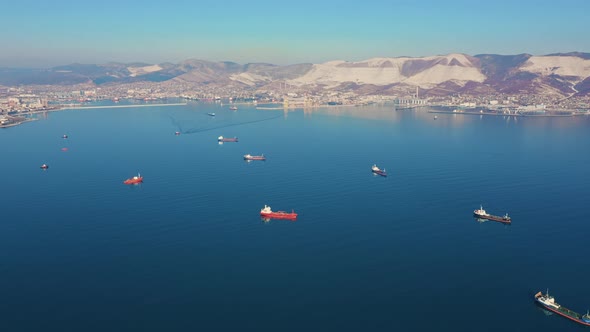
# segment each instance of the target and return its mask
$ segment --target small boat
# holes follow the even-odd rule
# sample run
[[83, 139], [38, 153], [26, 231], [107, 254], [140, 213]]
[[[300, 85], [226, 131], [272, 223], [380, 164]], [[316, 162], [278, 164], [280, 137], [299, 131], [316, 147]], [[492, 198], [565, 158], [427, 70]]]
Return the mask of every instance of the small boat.
[[143, 178], [138, 172], [138, 175], [131, 178], [127, 179], [122, 183], [126, 184], [138, 184], [143, 182]]
[[386, 177], [387, 175], [385, 169], [382, 170], [374, 164], [371, 169], [373, 173], [381, 176]]
[[500, 222], [506, 224], [511, 224], [511, 217], [509, 217], [507, 212], [504, 216], [497, 216], [489, 214], [483, 209], [482, 205], [480, 205], [480, 209], [476, 209], [473, 213], [475, 218], [481, 219], [485, 219]]
[[260, 214], [261, 217], [268, 219], [285, 219], [294, 220], [297, 218], [297, 214], [293, 211], [290, 213], [282, 211], [273, 212], [270, 206], [265, 205], [263, 209], [261, 209]]
[[238, 138], [236, 137], [230, 138], [226, 138], [222, 136], [219, 136], [218, 138], [218, 142], [238, 142]]
[[65, 148], [61, 148], [61, 151], [65, 152], [68, 151], [68, 148], [64, 147]]
[[207, 115], [211, 116], [215, 116], [215, 113], [207, 113]]
[[47, 164], [43, 164], [39, 167], [42, 169], [48, 169], [48, 165]]
[[437, 118], [436, 114], [434, 117], [434, 120], [438, 119]]
[[67, 139], [68, 137], [68, 135], [64, 134], [62, 137], [62, 138]]
[[181, 134], [178, 130], [177, 132], [176, 130], [175, 135], [177, 135], [177, 136]]
[[590, 326], [590, 312], [587, 312], [584, 316], [578, 313], [564, 307], [555, 302], [554, 297], [549, 295], [547, 290], [546, 295], [539, 292], [535, 295], [535, 301], [544, 308], [573, 321], [586, 326]]
[[263, 155], [259, 155], [259, 156], [247, 154], [243, 156], [244, 160], [249, 160], [247, 161], [256, 160], [260, 160], [265, 161], [266, 159], [267, 158]]
[[232, 106], [228, 108], [231, 110], [235, 110], [239, 109], [235, 106]]

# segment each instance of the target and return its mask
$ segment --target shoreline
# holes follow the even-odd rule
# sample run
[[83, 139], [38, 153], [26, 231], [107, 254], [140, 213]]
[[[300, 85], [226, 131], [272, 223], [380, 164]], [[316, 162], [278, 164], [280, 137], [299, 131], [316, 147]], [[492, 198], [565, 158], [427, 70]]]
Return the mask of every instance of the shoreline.
[[108, 105], [86, 106], [81, 106], [77, 105], [73, 106], [62, 105], [59, 109], [54, 110], [60, 110], [83, 109], [99, 109], [118, 108], [122, 108], [145, 107], [150, 107], [173, 106], [185, 106], [189, 103], [165, 103], [163, 104], [139, 104], [117, 105]]
[[27, 115], [37, 114], [49, 112], [54, 112], [66, 110], [98, 109], [121, 108], [146, 107], [171, 106], [184, 106], [188, 103], [171, 103], [169, 104], [151, 104], [129, 105], [112, 105], [90, 106], [80, 106], [64, 107], [61, 105], [57, 107], [53, 107], [48, 109], [23, 112], [22, 111], [19, 115], [25, 119], [21, 120], [16, 121], [18, 122], [11, 123], [4, 125], [0, 125], [0, 128], [7, 128], [17, 126], [23, 123], [40, 120], [37, 118], [27, 117]]
[[527, 117], [572, 117], [576, 116], [587, 115], [582, 113], [560, 114], [545, 114], [547, 113], [539, 114], [516, 114], [512, 113], [510, 114], [494, 112], [461, 112], [445, 111], [429, 110], [428, 113], [446, 114], [450, 114], [455, 115], [455, 114], [462, 115], [475, 115], [498, 116], [504, 116]]
[[26, 119], [18, 121], [18, 122], [8, 124], [4, 125], [0, 125], [0, 128], [8, 128], [20, 125], [21, 124], [28, 122], [31, 122], [39, 120], [40, 119], [34, 118], [26, 118]]

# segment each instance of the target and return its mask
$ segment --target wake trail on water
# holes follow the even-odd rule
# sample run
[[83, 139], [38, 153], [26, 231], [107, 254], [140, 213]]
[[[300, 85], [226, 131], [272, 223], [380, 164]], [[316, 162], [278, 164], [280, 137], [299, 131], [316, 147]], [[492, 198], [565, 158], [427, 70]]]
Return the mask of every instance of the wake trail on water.
[[171, 120], [173, 126], [177, 128], [179, 132], [183, 132], [181, 124], [172, 116], [170, 114], [169, 117]]
[[[185, 131], [180, 131], [184, 134], [192, 134], [209, 131], [225, 128], [229, 127], [238, 126], [261, 122], [274, 120], [279, 118], [283, 116], [284, 115], [278, 115], [276, 116], [263, 119], [248, 121], [236, 123], [227, 124], [213, 127], [199, 128], [195, 128], [189, 129]], [[178, 127], [180, 128], [179, 124]]]

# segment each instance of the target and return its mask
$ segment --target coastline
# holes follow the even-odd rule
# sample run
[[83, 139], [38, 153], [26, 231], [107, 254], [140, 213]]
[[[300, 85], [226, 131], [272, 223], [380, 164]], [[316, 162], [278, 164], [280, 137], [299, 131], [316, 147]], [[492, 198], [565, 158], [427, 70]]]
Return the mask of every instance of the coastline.
[[569, 111], [569, 114], [558, 111], [561, 113], [554, 113], [557, 111], [547, 111], [543, 113], [538, 114], [514, 113], [506, 113], [490, 111], [485, 112], [481, 111], [476, 112], [474, 111], [465, 111], [457, 112], [453, 111], [435, 110], [429, 110], [426, 112], [430, 113], [460, 115], [475, 115], [498, 116], [503, 116], [526, 117], [570, 117], [577, 116], [588, 115], [588, 113], [577, 113], [573, 111]]
[[185, 106], [189, 103], [165, 103], [161, 104], [139, 104], [117, 105], [107, 105], [87, 106], [83, 106], [79, 105], [71, 106], [61, 105], [61, 108], [58, 110], [83, 109], [102, 109], [119, 108], [123, 108], [146, 107], [151, 107], [174, 106]]
[[126, 105], [112, 105], [90, 106], [81, 106], [77, 105], [72, 107], [62, 105], [46, 109], [22, 112], [19, 114], [18, 119], [13, 119], [14, 122], [8, 124], [0, 125], [0, 128], [7, 128], [17, 126], [23, 123], [28, 122], [40, 120], [38, 118], [26, 117], [26, 115], [39, 114], [41, 113], [52, 112], [67, 110], [99, 109], [122, 108], [144, 107], [173, 106], [184, 106], [188, 103], [171, 103], [169, 104], [144, 104], [136, 105], [132, 104]]
[[11, 123], [2, 125], [0, 125], [0, 128], [8, 128], [20, 125], [20, 124], [28, 122], [36, 121], [39, 119], [35, 118], [26, 118], [23, 120], [18, 120], [18, 122]]

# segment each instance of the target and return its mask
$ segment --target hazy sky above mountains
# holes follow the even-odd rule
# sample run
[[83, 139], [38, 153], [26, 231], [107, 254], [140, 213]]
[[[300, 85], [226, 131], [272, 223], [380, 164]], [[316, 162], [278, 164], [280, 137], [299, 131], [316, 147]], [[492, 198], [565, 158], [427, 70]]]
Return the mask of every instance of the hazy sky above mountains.
[[557, 1], [531, 0], [489, 1], [485, 4], [475, 1], [454, 0], [442, 1], [433, 0], [411, 1], [407, 0], [323, 1], [317, 0], [283, 1], [171, 0], [157, 3], [143, 0], [64, 1], [20, 0], [3, 4], [0, 13], [0, 67], [47, 67], [72, 63], [143, 62], [153, 63], [176, 62], [191, 58], [215, 61], [232, 61], [240, 63], [267, 62], [276, 64], [317, 63], [333, 60], [357, 61], [375, 57], [422, 56], [453, 53], [480, 54], [484, 53], [507, 54], [529, 53], [536, 55], [573, 51], [590, 52], [590, 39], [587, 35], [590, 0]]

